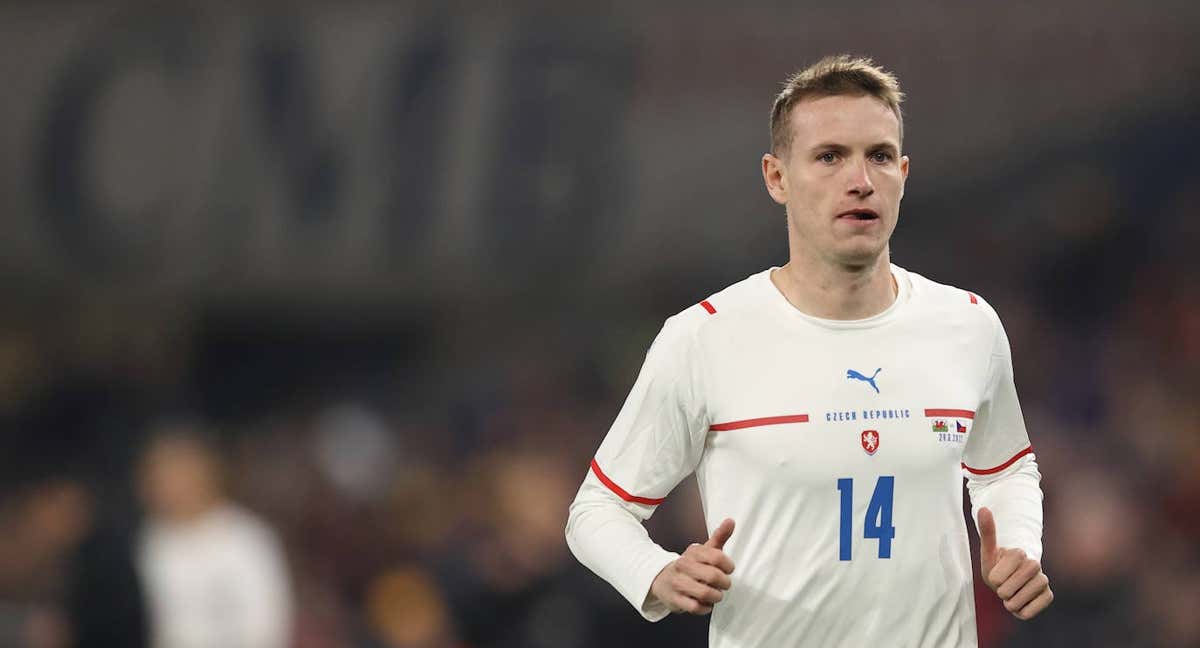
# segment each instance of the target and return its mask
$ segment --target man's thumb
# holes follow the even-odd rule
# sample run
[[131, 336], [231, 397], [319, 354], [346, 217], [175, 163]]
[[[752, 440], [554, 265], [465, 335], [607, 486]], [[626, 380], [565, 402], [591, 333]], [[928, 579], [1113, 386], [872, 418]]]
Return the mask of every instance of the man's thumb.
[[978, 513], [978, 526], [980, 538], [980, 545], [981, 557], [985, 560], [992, 561], [997, 551], [996, 538], [996, 530], [994, 518], [992, 512], [986, 507], [981, 507]]
[[732, 534], [734, 530], [735, 524], [732, 519], [725, 519], [712, 534], [710, 538], [706, 541], [705, 546], [721, 550]]

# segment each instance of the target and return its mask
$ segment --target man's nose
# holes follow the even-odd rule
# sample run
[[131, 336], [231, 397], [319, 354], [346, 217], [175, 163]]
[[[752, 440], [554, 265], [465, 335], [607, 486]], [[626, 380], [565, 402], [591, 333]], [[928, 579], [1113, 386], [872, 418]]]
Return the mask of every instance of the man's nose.
[[851, 165], [851, 173], [853, 174], [850, 180], [849, 194], [864, 198], [869, 196], [874, 193], [874, 188], [868, 173], [866, 162], [864, 160], [862, 163]]

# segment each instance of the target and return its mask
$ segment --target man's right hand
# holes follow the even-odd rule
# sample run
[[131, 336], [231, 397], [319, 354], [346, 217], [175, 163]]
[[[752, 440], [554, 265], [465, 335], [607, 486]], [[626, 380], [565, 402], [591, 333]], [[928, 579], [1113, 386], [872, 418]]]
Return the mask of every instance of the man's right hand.
[[723, 551], [724, 545], [734, 532], [734, 520], [725, 519], [704, 544], [693, 544], [676, 560], [665, 567], [654, 580], [650, 589], [651, 595], [666, 604], [672, 611], [703, 615], [711, 612], [714, 605], [722, 600], [724, 591], [731, 586], [730, 574], [734, 571], [734, 563]]

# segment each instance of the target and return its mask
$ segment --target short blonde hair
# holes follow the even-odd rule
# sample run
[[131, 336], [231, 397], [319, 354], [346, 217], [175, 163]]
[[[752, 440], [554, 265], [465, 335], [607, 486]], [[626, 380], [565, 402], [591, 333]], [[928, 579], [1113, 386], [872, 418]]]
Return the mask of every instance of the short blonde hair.
[[896, 76], [876, 65], [871, 59], [843, 54], [823, 58], [810, 66], [790, 76], [775, 99], [770, 116], [771, 148], [774, 154], [781, 157], [788, 150], [791, 140], [791, 132], [789, 119], [792, 108], [804, 98], [846, 95], [874, 97], [888, 106], [897, 117], [901, 144], [903, 140], [903, 121], [900, 105], [904, 96], [900, 89]]

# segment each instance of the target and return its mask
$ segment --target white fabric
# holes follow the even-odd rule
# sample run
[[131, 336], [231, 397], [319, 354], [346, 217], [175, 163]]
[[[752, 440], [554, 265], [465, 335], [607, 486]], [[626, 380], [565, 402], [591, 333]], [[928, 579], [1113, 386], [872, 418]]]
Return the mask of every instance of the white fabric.
[[[668, 319], [650, 349], [640, 375], [601, 446], [570, 511], [566, 540], [580, 561], [610, 583], [649, 621], [664, 617], [668, 609], [648, 594], [653, 579], [676, 555], [654, 544], [641, 524], [681, 479], [695, 471], [708, 529], [731, 517], [737, 527], [725, 550], [736, 564], [732, 587], [711, 615], [710, 646], [717, 648], [796, 646], [976, 646], [971, 561], [961, 499], [964, 474], [976, 507], [987, 504], [995, 513], [1000, 544], [1041, 555], [1041, 495], [1038, 474], [1013, 384], [1009, 346], [997, 315], [983, 299], [892, 265], [898, 297], [885, 312], [861, 321], [832, 321], [806, 316], [787, 302], [764, 270], [708, 298], [714, 314], [699, 303]], [[721, 424], [804, 414], [809, 422], [749, 424], [731, 430]], [[888, 558], [880, 534], [889, 503], [894, 531]], [[849, 560], [841, 560], [843, 529], [848, 529]], [[842, 515], [843, 497], [853, 510]]]
[[249, 512], [234, 506], [223, 506], [189, 524], [148, 523], [143, 529], [138, 554], [138, 565], [147, 590], [154, 648], [282, 648], [288, 644], [291, 606], [287, 572], [281, 547], [273, 532]]

